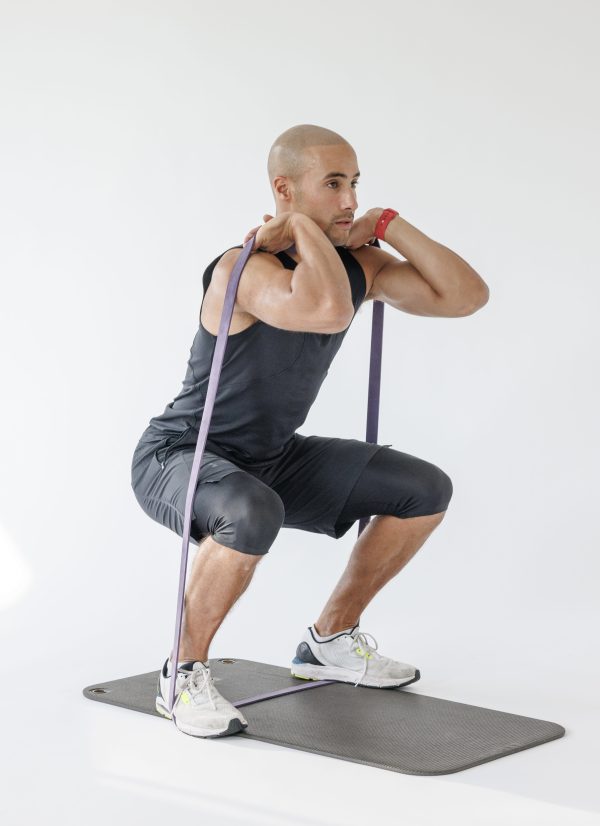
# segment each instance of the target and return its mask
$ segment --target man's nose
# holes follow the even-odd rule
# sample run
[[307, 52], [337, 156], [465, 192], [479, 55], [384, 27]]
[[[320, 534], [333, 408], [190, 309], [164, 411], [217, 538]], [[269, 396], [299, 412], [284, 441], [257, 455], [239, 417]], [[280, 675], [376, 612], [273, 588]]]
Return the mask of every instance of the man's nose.
[[358, 203], [355, 191], [347, 191], [343, 196], [340, 206], [341, 210], [346, 210], [350, 209], [354, 211], [356, 210]]

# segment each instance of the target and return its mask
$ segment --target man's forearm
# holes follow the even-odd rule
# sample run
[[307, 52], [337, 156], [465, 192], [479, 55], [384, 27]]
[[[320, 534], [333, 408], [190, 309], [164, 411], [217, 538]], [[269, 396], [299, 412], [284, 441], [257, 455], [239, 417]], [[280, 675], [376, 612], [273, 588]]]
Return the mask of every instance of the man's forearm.
[[[449, 300], [459, 296], [462, 301], [467, 294], [488, 299], [489, 290], [487, 284], [471, 266], [452, 250], [430, 238], [398, 215], [391, 220], [386, 229], [384, 239], [417, 269], [438, 295]], [[374, 216], [376, 224], [383, 210], [376, 210]]]
[[300, 261], [293, 272], [291, 283], [292, 291], [306, 297], [307, 305], [317, 307], [333, 319], [345, 318], [353, 313], [352, 295], [348, 275], [339, 255], [331, 241], [311, 218], [301, 213], [294, 213], [292, 225], [296, 248]]

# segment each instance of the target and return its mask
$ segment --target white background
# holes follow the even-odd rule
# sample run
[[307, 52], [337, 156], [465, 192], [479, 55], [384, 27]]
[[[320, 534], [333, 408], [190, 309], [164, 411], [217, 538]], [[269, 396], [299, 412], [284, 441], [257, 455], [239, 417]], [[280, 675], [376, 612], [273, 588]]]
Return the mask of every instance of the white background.
[[[0, 18], [2, 463], [0, 509], [0, 589], [4, 734], [0, 807], [16, 824], [40, 814], [46, 822], [118, 822], [129, 814], [150, 825], [189, 812], [211, 823], [348, 824], [379, 820], [407, 823], [597, 823], [598, 651], [598, 277], [599, 5], [591, 1], [557, 2], [314, 2], [58, 2], [3, 2]], [[406, 220], [466, 259], [490, 286], [490, 302], [473, 316], [446, 319], [412, 316], [386, 307], [379, 441], [437, 464], [451, 476], [455, 490], [446, 518], [405, 570], [381, 591], [362, 616], [362, 629], [375, 635], [381, 653], [420, 666], [416, 692], [559, 722], [568, 730], [564, 738], [463, 772], [440, 777], [413, 777], [237, 738], [211, 742], [184, 736], [167, 722], [84, 699], [83, 686], [158, 669], [172, 646], [181, 539], [143, 514], [130, 487], [131, 454], [146, 425], [179, 391], [197, 322], [205, 266], [275, 210], [265, 166], [270, 145], [282, 131], [303, 122], [334, 129], [352, 143], [360, 163], [359, 210], [391, 206]], [[316, 620], [352, 549], [357, 525], [340, 540], [284, 528], [215, 638], [210, 657], [238, 657], [288, 666], [303, 628]], [[364, 438], [371, 304], [360, 310], [301, 433]]]

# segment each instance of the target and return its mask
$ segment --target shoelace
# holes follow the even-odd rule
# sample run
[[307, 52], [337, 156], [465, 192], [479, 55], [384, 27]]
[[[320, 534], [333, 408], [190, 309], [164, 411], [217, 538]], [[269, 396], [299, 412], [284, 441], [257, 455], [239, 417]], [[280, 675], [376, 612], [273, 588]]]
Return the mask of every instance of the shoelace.
[[[376, 639], [370, 634], [366, 632], [362, 632], [357, 630], [351, 636], [354, 642], [352, 644], [352, 650], [356, 652], [358, 656], [364, 657], [364, 666], [363, 671], [357, 682], [353, 686], [357, 687], [366, 674], [369, 659], [376, 653], [378, 646]], [[370, 645], [365, 637], [369, 637], [373, 640], [374, 646]]]
[[[193, 663], [193, 670], [186, 679], [182, 686], [180, 693], [187, 689], [193, 701], [198, 695], [203, 693], [205, 689], [213, 709], [216, 710], [216, 706], [215, 699], [213, 695], [213, 687], [209, 669], [199, 662]], [[178, 674], [184, 674], [185, 672], [179, 671]]]

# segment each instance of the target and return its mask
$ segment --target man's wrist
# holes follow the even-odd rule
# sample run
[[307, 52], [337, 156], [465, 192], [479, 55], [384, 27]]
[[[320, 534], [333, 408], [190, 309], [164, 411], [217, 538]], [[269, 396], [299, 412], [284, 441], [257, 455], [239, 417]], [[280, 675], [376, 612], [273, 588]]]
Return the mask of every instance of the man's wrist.
[[297, 211], [293, 211], [290, 213], [293, 224], [304, 224], [315, 225], [315, 222], [308, 214]]
[[373, 208], [369, 210], [369, 214], [372, 219], [372, 236], [375, 236], [375, 232], [376, 226], [384, 210], [383, 208]]
[[398, 212], [392, 208], [387, 208], [382, 210], [381, 210], [379, 219], [377, 220], [374, 231], [375, 237], [380, 240], [385, 240], [385, 236], [389, 225], [398, 215]]

